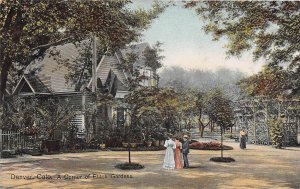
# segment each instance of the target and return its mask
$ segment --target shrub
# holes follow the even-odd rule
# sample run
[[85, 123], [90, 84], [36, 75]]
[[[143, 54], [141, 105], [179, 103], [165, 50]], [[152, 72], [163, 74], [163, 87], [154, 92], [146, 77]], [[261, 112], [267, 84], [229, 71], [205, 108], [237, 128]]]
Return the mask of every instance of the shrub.
[[282, 119], [283, 118], [274, 118], [269, 121], [268, 120], [269, 129], [270, 127], [270, 132], [272, 143], [276, 148], [282, 148], [283, 144], [283, 140], [284, 136], [283, 131], [284, 123]]
[[1, 153], [1, 158], [12, 158], [16, 157], [15, 152], [16, 151], [10, 150], [3, 150]]

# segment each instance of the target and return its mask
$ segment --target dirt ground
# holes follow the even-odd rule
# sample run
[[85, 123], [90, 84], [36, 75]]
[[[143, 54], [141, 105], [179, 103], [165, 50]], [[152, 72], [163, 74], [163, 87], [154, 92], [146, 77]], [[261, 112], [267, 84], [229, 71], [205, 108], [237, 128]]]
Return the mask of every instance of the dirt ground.
[[232, 157], [237, 161], [233, 163], [220, 163], [210, 162], [209, 159], [220, 155], [220, 151], [205, 151], [191, 150], [189, 157], [191, 168], [178, 170], [166, 170], [162, 169], [162, 163], [164, 155], [164, 151], [152, 152], [132, 152], [132, 158], [134, 162], [139, 162], [145, 166], [143, 170], [125, 171], [116, 169], [114, 166], [119, 163], [126, 162], [128, 157], [127, 152], [117, 152], [107, 151], [84, 153], [74, 153], [44, 156], [24, 159], [20, 158], [14, 161], [0, 161], [1, 170], [0, 177], [0, 188], [98, 188], [119, 189], [128, 188], [198, 188], [221, 188], [219, 189], [252, 188], [266, 189], [273, 188], [300, 188], [300, 148], [289, 148], [281, 150], [275, 149], [269, 146], [248, 145], [246, 150], [242, 150], [238, 148], [238, 143], [230, 142], [225, 143], [234, 147], [234, 150], [226, 151], [224, 153], [226, 157]]

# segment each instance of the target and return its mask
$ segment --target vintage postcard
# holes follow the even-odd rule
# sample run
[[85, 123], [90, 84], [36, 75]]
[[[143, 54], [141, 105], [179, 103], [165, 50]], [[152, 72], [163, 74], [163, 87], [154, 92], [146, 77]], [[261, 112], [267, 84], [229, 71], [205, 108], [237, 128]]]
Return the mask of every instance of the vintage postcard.
[[300, 189], [300, 46], [300, 1], [259, 1], [133, 0], [81, 0], [73, 1], [51, 0], [0, 0], [0, 184], [0, 188], [32, 189], [49, 188], [91, 189], [95, 188], [112, 189], [164, 189], [168, 188], [215, 189], [266, 189], [273, 188]]

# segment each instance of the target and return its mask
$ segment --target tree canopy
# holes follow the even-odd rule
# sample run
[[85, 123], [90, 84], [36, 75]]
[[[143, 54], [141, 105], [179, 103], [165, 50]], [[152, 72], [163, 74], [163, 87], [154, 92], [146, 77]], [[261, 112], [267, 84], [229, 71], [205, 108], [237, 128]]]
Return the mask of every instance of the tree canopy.
[[130, 1], [126, 0], [106, 1], [108, 0], [94, 1], [62, 1], [58, 0], [48, 1], [11, 1], [5, 0], [0, 3], [0, 94], [1, 102], [6, 86], [8, 77], [12, 77], [15, 75], [22, 75], [23, 70], [30, 62], [43, 56], [46, 50], [53, 46], [67, 43], [80, 41], [94, 35], [100, 39], [103, 46], [108, 50], [113, 50], [122, 47], [127, 44], [138, 38], [143, 30], [149, 25], [152, 19], [156, 18], [159, 13], [165, 8], [158, 3], [154, 3], [153, 8], [147, 11], [141, 9], [133, 10], [129, 8]]
[[240, 56], [243, 52], [252, 51], [254, 60], [255, 61], [261, 58], [265, 58], [267, 62], [268, 67], [280, 66], [286, 70], [289, 76], [293, 81], [293, 85], [290, 85], [289, 88], [293, 94], [299, 94], [300, 88], [299, 78], [300, 68], [300, 56], [299, 52], [300, 48], [299, 44], [300, 34], [300, 2], [296, 1], [207, 1], [203, 2], [191, 1], [185, 4], [186, 8], [194, 9], [206, 23], [204, 29], [207, 33], [212, 34], [214, 40], [218, 40], [225, 36], [228, 40], [226, 47], [228, 56]]

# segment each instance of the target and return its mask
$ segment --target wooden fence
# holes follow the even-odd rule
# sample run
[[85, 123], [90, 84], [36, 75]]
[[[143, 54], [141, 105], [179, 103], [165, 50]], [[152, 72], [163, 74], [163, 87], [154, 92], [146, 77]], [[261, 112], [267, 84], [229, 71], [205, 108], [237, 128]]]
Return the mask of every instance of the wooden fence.
[[[31, 149], [38, 145], [37, 143], [36, 145], [36, 137], [38, 136], [27, 136], [23, 135], [19, 132], [13, 131], [9, 131], [1, 130], [0, 128], [0, 151], [5, 150], [27, 149]], [[58, 130], [54, 132], [54, 138], [57, 139], [61, 140], [62, 136], [62, 131]]]
[[6, 131], [0, 130], [0, 150], [7, 150], [18, 149], [23, 149], [28, 147], [28, 143], [23, 135], [20, 134], [20, 132], [10, 131]]

